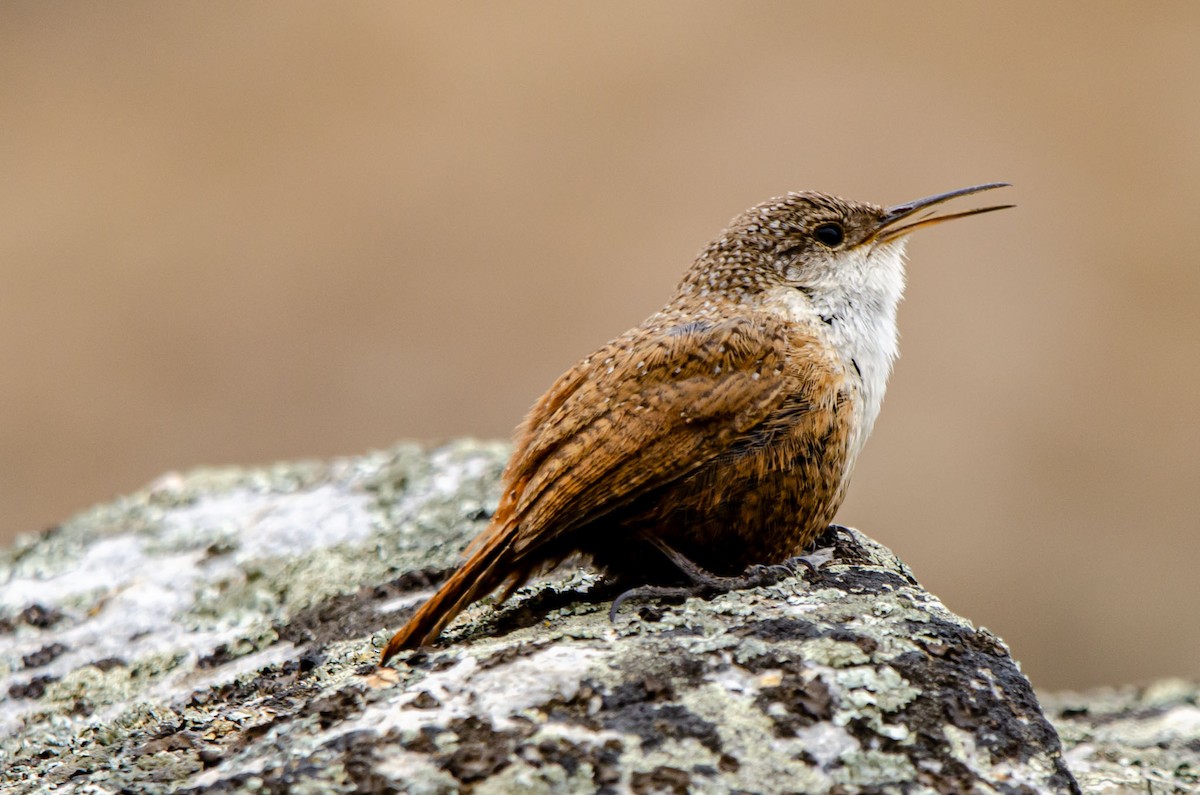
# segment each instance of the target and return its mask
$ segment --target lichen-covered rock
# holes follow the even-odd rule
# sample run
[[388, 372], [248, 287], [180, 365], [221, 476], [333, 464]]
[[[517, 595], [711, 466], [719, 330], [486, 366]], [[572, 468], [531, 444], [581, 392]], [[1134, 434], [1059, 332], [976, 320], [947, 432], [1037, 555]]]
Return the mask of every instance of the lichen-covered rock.
[[1070, 766], [1086, 792], [1108, 795], [1123, 793], [1200, 793], [1200, 684], [1176, 679], [1165, 679], [1149, 685], [1099, 689], [1085, 693], [1065, 693], [1045, 696], [1046, 710], [1070, 749], [1067, 753]]
[[626, 607], [612, 625], [606, 614], [612, 590], [586, 571], [563, 569], [525, 588], [503, 605], [477, 604], [449, 629], [440, 647], [399, 657], [391, 670], [373, 668], [382, 642], [452, 566], [460, 549], [486, 522], [506, 450], [503, 446], [463, 442], [430, 453], [411, 446], [340, 462], [166, 476], [141, 493], [95, 509], [0, 553], [0, 788], [5, 792], [456, 792], [801, 792], [805, 793], [1076, 792], [1055, 731], [1001, 640], [949, 613], [887, 550], [854, 531], [835, 528], [822, 541], [834, 549], [830, 563], [771, 585], [673, 605], [653, 603]]

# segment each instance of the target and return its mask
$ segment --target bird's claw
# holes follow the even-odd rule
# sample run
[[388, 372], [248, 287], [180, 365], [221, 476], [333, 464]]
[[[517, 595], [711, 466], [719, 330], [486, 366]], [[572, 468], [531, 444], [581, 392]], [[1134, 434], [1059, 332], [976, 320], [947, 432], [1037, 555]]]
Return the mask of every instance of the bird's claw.
[[665, 586], [645, 585], [626, 590], [614, 599], [609, 611], [609, 621], [614, 624], [621, 604], [631, 599], [656, 598], [684, 599], [690, 597], [704, 597], [735, 590], [773, 585], [786, 578], [796, 575], [801, 565], [815, 576], [820, 566], [833, 558], [833, 547], [827, 547], [812, 551], [807, 555], [797, 556], [777, 564], [755, 564], [748, 567], [740, 576], [722, 576], [711, 573], [679, 555], [679, 569], [691, 581], [691, 585], [681, 586]]

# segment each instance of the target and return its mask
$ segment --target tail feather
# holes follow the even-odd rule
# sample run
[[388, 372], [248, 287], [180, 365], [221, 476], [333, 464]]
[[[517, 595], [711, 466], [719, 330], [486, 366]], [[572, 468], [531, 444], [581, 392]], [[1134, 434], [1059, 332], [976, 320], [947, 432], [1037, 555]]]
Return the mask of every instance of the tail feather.
[[[473, 553], [436, 592], [389, 641], [381, 656], [380, 665], [384, 664], [399, 651], [414, 648], [431, 643], [448, 623], [469, 605], [512, 577], [512, 568], [508, 559], [511, 553], [512, 528], [499, 528], [475, 549]], [[507, 591], [517, 587], [520, 583], [510, 583]]]

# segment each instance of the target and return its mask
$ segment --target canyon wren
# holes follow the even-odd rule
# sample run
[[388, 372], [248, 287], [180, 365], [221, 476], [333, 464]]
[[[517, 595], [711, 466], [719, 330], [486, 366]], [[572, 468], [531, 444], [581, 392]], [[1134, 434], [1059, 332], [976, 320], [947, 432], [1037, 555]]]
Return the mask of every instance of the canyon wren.
[[1013, 206], [996, 205], [939, 215], [932, 209], [949, 200], [1007, 185], [989, 182], [886, 208], [813, 192], [791, 193], [746, 210], [700, 253], [663, 309], [571, 367], [535, 404], [515, 433], [515, 449], [502, 477], [502, 497], [490, 523], [467, 548], [467, 559], [386, 645], [381, 664], [401, 650], [429, 644], [466, 606], [502, 586], [501, 601], [534, 574], [581, 552], [603, 571], [637, 583], [659, 582], [681, 558], [710, 573], [736, 574], [752, 564], [776, 564], [799, 555], [827, 528], [843, 500], [854, 464], [876, 420], [898, 346], [896, 316], [904, 285], [904, 238], [917, 228]]

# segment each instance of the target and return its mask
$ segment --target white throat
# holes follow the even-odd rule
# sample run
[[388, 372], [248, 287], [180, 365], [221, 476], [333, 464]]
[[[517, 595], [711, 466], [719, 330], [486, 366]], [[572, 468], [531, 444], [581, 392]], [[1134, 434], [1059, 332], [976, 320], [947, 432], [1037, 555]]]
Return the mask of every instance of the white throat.
[[871, 431], [881, 408], [889, 376], [898, 353], [897, 309], [904, 291], [903, 240], [870, 249], [844, 252], [831, 261], [826, 276], [803, 296], [794, 288], [787, 288], [787, 308], [795, 319], [807, 321], [821, 332], [837, 353], [848, 377], [857, 382], [862, 401], [861, 413], [850, 442], [850, 461], [856, 459]]

